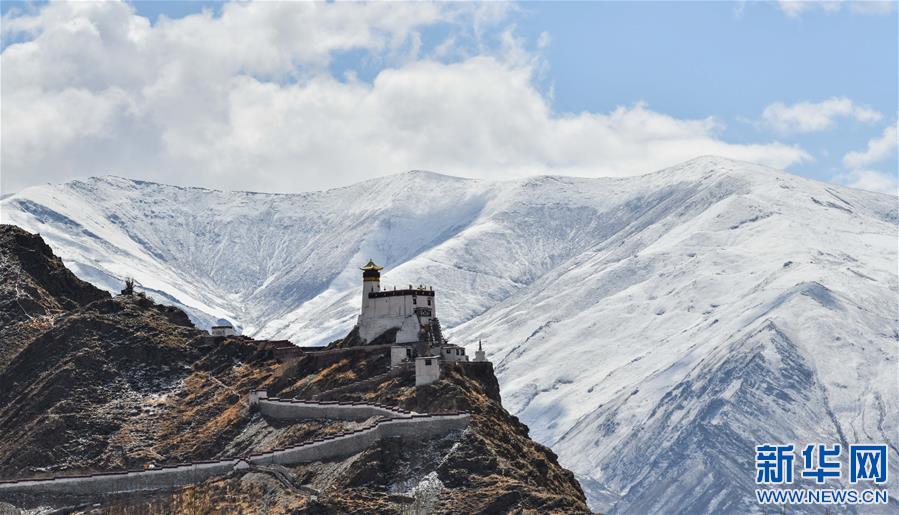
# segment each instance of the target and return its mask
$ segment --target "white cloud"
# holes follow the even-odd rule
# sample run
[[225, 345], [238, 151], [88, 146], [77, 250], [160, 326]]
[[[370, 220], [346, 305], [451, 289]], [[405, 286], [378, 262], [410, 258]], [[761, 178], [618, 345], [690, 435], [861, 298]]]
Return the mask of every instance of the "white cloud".
[[882, 114], [872, 108], [856, 104], [846, 97], [832, 97], [820, 102], [812, 102], [804, 101], [789, 105], [779, 102], [772, 103], [765, 107], [762, 114], [763, 123], [781, 133], [803, 133], [820, 131], [834, 127], [837, 118], [851, 118], [861, 122], [869, 123], [878, 121], [882, 118]]
[[[897, 156], [897, 147], [899, 147], [899, 120], [897, 122], [885, 128], [881, 136], [869, 140], [865, 150], [848, 152], [843, 158], [843, 163], [848, 171], [835, 177], [836, 181], [849, 186], [869, 190], [893, 194], [897, 194], [897, 172], [899, 172], [899, 156]], [[892, 172], [871, 169], [870, 165], [887, 162], [887, 167], [893, 170]]]
[[899, 190], [897, 186], [897, 177], [895, 173], [884, 172], [875, 170], [854, 170], [836, 177], [836, 181], [850, 187], [895, 195], [899, 194]]
[[833, 0], [818, 1], [814, 0], [779, 0], [777, 4], [781, 11], [792, 17], [796, 17], [805, 12], [815, 10], [819, 10], [827, 12], [835, 12], [840, 10], [842, 6], [841, 2]]
[[840, 12], [844, 6], [848, 6], [849, 12], [856, 14], [863, 14], [880, 15], [892, 13], [895, 9], [895, 1], [889, 1], [855, 0], [847, 2], [840, 0], [778, 0], [777, 4], [781, 11], [791, 17], [798, 17], [804, 13], [815, 11], [830, 13]]
[[891, 158], [895, 161], [897, 154], [897, 146], [899, 146], [899, 123], [895, 123], [885, 128], [883, 134], [879, 137], [869, 140], [866, 150], [849, 152], [843, 157], [843, 164], [849, 168], [860, 168]]
[[537, 42], [537, 48], [545, 48], [551, 45], [552, 38], [548, 32], [545, 31], [540, 33]]
[[[778, 143], [734, 144], [720, 139], [721, 124], [713, 118], [683, 120], [657, 112], [642, 104], [620, 107], [608, 113], [557, 113], [533, 82], [545, 65], [504, 22], [510, 8], [469, 4], [339, 4], [245, 3], [224, 5], [220, 17], [209, 12], [151, 24], [125, 4], [99, 3], [50, 3], [35, 14], [3, 18], [4, 37], [28, 35], [25, 42], [8, 46], [2, 53], [2, 128], [3, 190], [12, 191], [30, 184], [108, 173], [178, 184], [273, 191], [297, 191], [328, 187], [415, 168], [476, 177], [500, 178], [547, 172], [583, 175], [629, 175], [648, 172], [703, 154], [716, 154], [783, 167], [811, 158], [800, 147]], [[337, 54], [361, 49], [382, 69], [371, 82], [359, 81], [351, 71], [335, 79], [328, 67]], [[421, 30], [438, 22], [455, 26], [444, 42], [421, 56]]]
[[861, 1], [853, 1], [848, 3], [850, 11], [857, 14], [886, 15], [895, 12], [897, 2], [893, 0], [876, 1], [870, 0], [863, 0]]

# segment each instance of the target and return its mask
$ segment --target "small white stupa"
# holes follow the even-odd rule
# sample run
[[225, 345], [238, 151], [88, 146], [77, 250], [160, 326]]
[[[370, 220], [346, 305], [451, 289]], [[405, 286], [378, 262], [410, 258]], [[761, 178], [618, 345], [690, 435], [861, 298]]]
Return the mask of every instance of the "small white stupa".
[[485, 353], [482, 346], [482, 342], [483, 341], [479, 340], [478, 345], [478, 350], [476, 351], [474, 361], [477, 362], [485, 362], [487, 361]]

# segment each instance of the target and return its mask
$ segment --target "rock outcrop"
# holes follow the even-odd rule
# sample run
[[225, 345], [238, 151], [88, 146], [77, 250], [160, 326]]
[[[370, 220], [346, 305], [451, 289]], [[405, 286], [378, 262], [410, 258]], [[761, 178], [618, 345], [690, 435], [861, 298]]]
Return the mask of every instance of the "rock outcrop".
[[553, 452], [529, 439], [527, 428], [502, 408], [497, 382], [489, 362], [446, 366], [439, 382], [416, 388], [411, 369], [385, 375], [390, 362], [384, 345], [341, 348], [276, 360], [271, 345], [243, 337], [212, 338], [194, 327], [181, 310], [158, 305], [140, 294], [112, 296], [75, 278], [39, 237], [10, 226], [0, 226], [0, 272], [3, 278], [0, 295], [0, 434], [16, 436], [0, 439], [0, 480], [128, 469], [261, 452], [355, 429], [370, 421], [309, 420], [296, 423], [266, 418], [248, 409], [248, 392], [261, 387], [274, 396], [310, 398], [332, 391], [336, 400], [376, 402], [422, 413], [465, 410], [472, 415], [467, 429], [435, 438], [408, 439], [388, 438], [347, 458], [289, 466], [253, 467], [175, 490], [83, 497], [55, 497], [0, 499], [19, 507], [48, 506], [96, 511], [289, 512], [329, 513], [360, 512], [417, 513], [587, 512], [584, 495], [573, 475], [559, 465]]

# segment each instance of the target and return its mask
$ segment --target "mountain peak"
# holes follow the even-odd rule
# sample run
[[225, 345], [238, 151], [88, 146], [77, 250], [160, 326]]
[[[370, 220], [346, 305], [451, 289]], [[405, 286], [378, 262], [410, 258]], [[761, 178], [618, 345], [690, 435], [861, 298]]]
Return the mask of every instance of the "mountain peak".
[[776, 170], [759, 164], [743, 161], [727, 157], [716, 155], [702, 155], [691, 159], [670, 167], [665, 170], [677, 169], [678, 170], [703, 170], [708, 171], [719, 170], [732, 171], [741, 170], [749, 168], [759, 168], [761, 169]]
[[[652, 175], [611, 179], [546, 177], [511, 181], [471, 180], [415, 170], [329, 191], [248, 199], [245, 195], [159, 188], [119, 194], [110, 186], [51, 195], [30, 189], [3, 203], [3, 219], [42, 235], [77, 276], [116, 291], [124, 274], [135, 278], [151, 297], [179, 306], [206, 327], [221, 317], [242, 325], [247, 336], [290, 340], [304, 346], [325, 343], [347, 334], [359, 316], [359, 265], [371, 256], [386, 266], [385, 282], [399, 286], [426, 281], [441, 285], [437, 299], [444, 329], [457, 342], [483, 342], [495, 360], [503, 397], [540, 442], [551, 442], [567, 466], [610, 491], [592, 494], [598, 509], [610, 512], [609, 495], [617, 496], [619, 511], [653, 512], [639, 501], [675, 502], [671, 492], [684, 492], [697, 507], [722, 494], [736, 500], [755, 483], [730, 463], [758, 436], [794, 434], [810, 441], [841, 441], [817, 420], [834, 420], [836, 426], [885, 441], [897, 428], [879, 423], [897, 408], [889, 388], [896, 363], [883, 360], [896, 345], [892, 328], [897, 300], [895, 197], [841, 187], [718, 156], [702, 156]], [[773, 372], [768, 360], [795, 364], [784, 373], [815, 378], [814, 398], [792, 389], [777, 393], [777, 405], [756, 378]], [[695, 462], [670, 461], [670, 442], [686, 441], [700, 430], [719, 435], [712, 446], [688, 449], [719, 481], [711, 485], [684, 471]], [[872, 417], [853, 418], [858, 398]], [[796, 411], [810, 412], [807, 425], [797, 425]], [[750, 366], [748, 381], [731, 372]], [[671, 407], [684, 405], [684, 414], [671, 415]], [[643, 466], [659, 471], [643, 476]], [[750, 511], [747, 505], [724, 511]], [[768, 321], [774, 329], [758, 332]], [[765, 410], [766, 421], [753, 416]]]
[[419, 178], [423, 180], [452, 181], [459, 182], [468, 181], [472, 181], [475, 179], [426, 170], [413, 169], [404, 173], [398, 174], [396, 176], [411, 178]]
[[719, 178], [730, 177], [747, 180], [753, 183], [764, 182], [776, 178], [788, 178], [792, 181], [799, 181], [814, 185], [816, 181], [797, 176], [783, 170], [764, 165], [716, 155], [703, 155], [644, 176], [645, 177], [653, 176], [666, 177], [678, 180], [703, 180], [715, 177]]

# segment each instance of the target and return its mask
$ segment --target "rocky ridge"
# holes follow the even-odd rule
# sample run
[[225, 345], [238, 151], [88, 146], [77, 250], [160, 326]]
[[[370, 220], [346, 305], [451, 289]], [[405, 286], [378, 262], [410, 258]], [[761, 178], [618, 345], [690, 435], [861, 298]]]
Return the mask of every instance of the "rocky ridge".
[[4, 277], [0, 310], [0, 350], [7, 359], [0, 373], [0, 433], [18, 435], [15, 439], [0, 439], [0, 476], [4, 479], [115, 470], [230, 456], [275, 448], [350, 429], [361, 423], [322, 420], [291, 424], [267, 420], [247, 409], [248, 392], [265, 387], [273, 396], [311, 398], [343, 386], [337, 400], [366, 400], [423, 412], [467, 410], [473, 419], [467, 430], [441, 438], [412, 442], [392, 438], [345, 459], [286, 467], [257, 468], [173, 491], [104, 496], [97, 499], [0, 499], [23, 506], [50, 505], [89, 512], [153, 511], [252, 511], [321, 513], [372, 512], [496, 513], [529, 511], [574, 513], [587, 511], [584, 495], [572, 473], [560, 467], [553, 452], [529, 439], [527, 428], [502, 408], [498, 386], [490, 364], [448, 368], [439, 382], [416, 389], [411, 371], [386, 376], [387, 354], [363, 348], [352, 348], [325, 355], [303, 354], [285, 361], [274, 358], [271, 344], [242, 337], [212, 339], [194, 327], [180, 309], [159, 305], [142, 295], [109, 295], [72, 276], [39, 237], [12, 226], [0, 226], [0, 254]]

